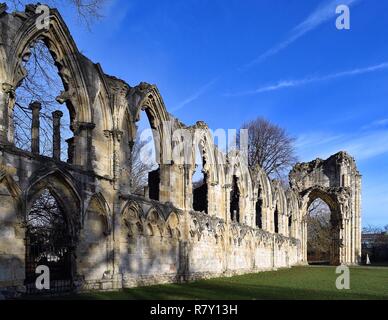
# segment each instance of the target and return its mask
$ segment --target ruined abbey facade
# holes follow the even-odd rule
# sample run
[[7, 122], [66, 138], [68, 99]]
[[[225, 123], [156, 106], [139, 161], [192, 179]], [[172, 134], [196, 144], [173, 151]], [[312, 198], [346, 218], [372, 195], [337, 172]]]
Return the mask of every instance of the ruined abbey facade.
[[[3, 5], [0, 10], [0, 280], [0, 293], [25, 293], [27, 277], [31, 272], [31, 250], [27, 232], [26, 219], [34, 202], [47, 189], [58, 203], [64, 215], [68, 234], [66, 252], [69, 269], [65, 276], [75, 290], [111, 290], [135, 286], [255, 272], [307, 264], [307, 226], [306, 217], [309, 205], [319, 197], [330, 206], [333, 235], [330, 260], [332, 264], [359, 264], [361, 252], [361, 178], [353, 158], [343, 151], [325, 160], [318, 159], [309, 163], [297, 164], [290, 173], [290, 187], [285, 189], [279, 182], [271, 181], [261, 168], [247, 168], [236, 154], [223, 154], [214, 143], [208, 127], [202, 122], [187, 126], [169, 114], [156, 86], [145, 83], [132, 87], [123, 81], [104, 73], [100, 65], [92, 62], [80, 53], [59, 13], [52, 8], [49, 29], [37, 29], [35, 7], [31, 5], [23, 12], [8, 13]], [[39, 103], [32, 103], [31, 151], [17, 149], [14, 143], [13, 111], [16, 89], [26, 75], [22, 62], [28, 59], [30, 47], [38, 40], [42, 40], [51, 52], [65, 89], [57, 99], [69, 109], [73, 136], [69, 141], [69, 160], [63, 163], [58, 155], [58, 139], [54, 139], [53, 157], [39, 155]], [[200, 148], [206, 182], [202, 191], [203, 199], [201, 211], [193, 206], [195, 194], [192, 181], [196, 163], [160, 163], [159, 169], [150, 174], [149, 193], [142, 196], [130, 192], [131, 152], [142, 110], [146, 113], [151, 127], [157, 134], [158, 151], [165, 154], [172, 151], [166, 144], [170, 130], [164, 127], [169, 122], [174, 129], [201, 129]], [[53, 116], [55, 133], [55, 122], [61, 115], [57, 112]]]

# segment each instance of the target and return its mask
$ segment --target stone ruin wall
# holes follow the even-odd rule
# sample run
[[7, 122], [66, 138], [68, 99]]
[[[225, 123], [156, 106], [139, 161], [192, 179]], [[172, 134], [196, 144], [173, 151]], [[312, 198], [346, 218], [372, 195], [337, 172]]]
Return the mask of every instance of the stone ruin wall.
[[[0, 265], [0, 292], [23, 292], [25, 276], [25, 220], [32, 203], [44, 189], [49, 189], [63, 209], [69, 223], [75, 248], [74, 282], [79, 290], [109, 290], [157, 283], [174, 282], [284, 268], [307, 263], [304, 217], [309, 194], [325, 181], [321, 194], [334, 187], [329, 181], [333, 178], [331, 173], [316, 178], [312, 175], [300, 177], [306, 172], [303, 164], [296, 168], [291, 175], [292, 188], [286, 191], [275, 181], [271, 181], [260, 168], [254, 170], [244, 167], [237, 156], [224, 155], [216, 148], [206, 123], [198, 122], [192, 126], [185, 125], [168, 113], [156, 86], [143, 83], [133, 87], [121, 80], [105, 74], [99, 64], [94, 64], [79, 52], [65, 24], [57, 10], [51, 9], [50, 29], [38, 30], [35, 26], [35, 6], [29, 5], [25, 12], [7, 13], [2, 5], [0, 12]], [[14, 146], [12, 118], [16, 89], [26, 75], [21, 62], [28, 57], [30, 46], [39, 39], [43, 40], [53, 55], [66, 90], [58, 99], [72, 110], [71, 114], [74, 137], [70, 143], [70, 162], [65, 163], [53, 158], [18, 149]], [[201, 143], [206, 164], [204, 170], [208, 178], [208, 213], [193, 211], [192, 177], [195, 170], [195, 163], [182, 165], [174, 163], [160, 165], [159, 201], [132, 194], [129, 183], [131, 150], [136, 136], [137, 125], [142, 111], [146, 112], [152, 128], [158, 132], [162, 140], [168, 138], [164, 124], [167, 120], [176, 129], [202, 130]], [[341, 263], [357, 263], [359, 255], [359, 194], [345, 194], [350, 199], [346, 209], [336, 208], [340, 220], [345, 210], [350, 230], [353, 234], [347, 244], [353, 249], [341, 255]], [[347, 164], [339, 161], [348, 189], [360, 191], [360, 182], [354, 162], [348, 155], [341, 153]], [[238, 178], [240, 223], [233, 221], [230, 212], [230, 200], [234, 175]], [[262, 228], [255, 227], [256, 205], [259, 198], [262, 202]], [[276, 207], [278, 211], [278, 232], [275, 232], [274, 217]], [[335, 196], [338, 190], [331, 190]]]

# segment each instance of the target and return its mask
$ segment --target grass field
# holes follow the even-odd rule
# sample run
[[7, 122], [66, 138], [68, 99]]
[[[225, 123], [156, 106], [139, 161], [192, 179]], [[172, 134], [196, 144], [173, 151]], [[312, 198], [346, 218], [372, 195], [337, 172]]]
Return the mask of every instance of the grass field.
[[198, 299], [209, 300], [219, 299], [223, 300], [234, 299], [238, 300], [267, 299], [388, 299], [388, 267], [356, 267], [350, 269], [350, 290], [337, 290], [335, 284], [337, 276], [334, 267], [296, 267], [296, 268], [280, 270], [275, 272], [267, 272], [237, 276], [230, 278], [220, 278], [193, 282], [186, 284], [174, 284], [128, 289], [119, 292], [99, 293], [89, 293], [76, 296], [77, 299], [111, 299], [172, 300], [194, 300]]

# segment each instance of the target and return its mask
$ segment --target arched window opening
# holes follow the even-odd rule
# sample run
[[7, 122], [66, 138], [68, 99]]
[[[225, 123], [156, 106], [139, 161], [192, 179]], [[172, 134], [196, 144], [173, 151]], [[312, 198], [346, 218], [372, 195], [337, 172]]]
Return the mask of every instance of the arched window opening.
[[29, 293], [36, 293], [35, 281], [37, 276], [36, 272], [36, 268], [41, 265], [49, 267], [50, 272], [50, 292], [61, 292], [72, 290], [73, 267], [73, 255], [74, 249], [72, 246], [72, 239], [70, 235], [68, 222], [60, 206], [49, 190], [44, 190], [40, 196], [33, 204], [27, 216], [26, 249], [26, 285]]
[[11, 113], [11, 119], [14, 143], [18, 148], [38, 154], [54, 158], [55, 160], [71, 162], [72, 158], [69, 154], [71, 148], [67, 146], [66, 142], [71, 143], [73, 135], [71, 128], [72, 116], [70, 112], [72, 108], [68, 109], [66, 105], [62, 105], [57, 101], [57, 97], [61, 95], [65, 90], [53, 57], [45, 44], [42, 40], [38, 40], [30, 49], [30, 55], [23, 61], [23, 65], [26, 71], [26, 76], [16, 90], [16, 94], [14, 107]]
[[291, 213], [290, 216], [288, 218], [288, 232], [290, 237], [291, 237], [293, 233], [292, 234], [292, 230], [293, 218]]
[[256, 203], [256, 219], [255, 224], [256, 222], [256, 227], [262, 229], [262, 211], [263, 203], [262, 194], [262, 190], [260, 186], [259, 188], [258, 195], [258, 199]]
[[238, 177], [234, 175], [232, 181], [232, 186], [230, 200], [230, 212], [231, 220], [239, 223], [240, 221], [240, 191], [238, 185]]
[[140, 120], [138, 123], [138, 134], [132, 149], [131, 189], [132, 193], [144, 196], [154, 200], [159, 200], [160, 170], [159, 164], [157, 163], [157, 159], [154, 134], [154, 131], [150, 124], [149, 120], [145, 111], [142, 111]]
[[277, 205], [274, 213], [274, 229], [275, 233], [279, 233], [279, 213]]
[[331, 218], [331, 211], [328, 205], [322, 200], [319, 198], [312, 202], [308, 209], [307, 224], [307, 259], [310, 264], [329, 264], [330, 262], [331, 247], [332, 243]]
[[208, 179], [207, 175], [204, 171], [203, 167], [204, 168], [206, 161], [202, 156], [202, 154], [197, 145], [196, 152], [196, 169], [193, 175], [192, 181], [193, 181], [192, 187], [193, 189], [193, 208], [195, 211], [208, 213]]

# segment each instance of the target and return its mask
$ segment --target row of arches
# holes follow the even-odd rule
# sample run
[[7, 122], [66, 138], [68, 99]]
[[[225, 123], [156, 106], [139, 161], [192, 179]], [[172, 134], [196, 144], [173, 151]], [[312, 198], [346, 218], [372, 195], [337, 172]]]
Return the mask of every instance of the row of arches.
[[[9, 111], [9, 129], [14, 127], [13, 111], [15, 107], [15, 95], [26, 77], [26, 62], [31, 60], [31, 48], [37, 45], [46, 48], [58, 72], [63, 91], [58, 93], [57, 101], [65, 105], [68, 141], [67, 161], [88, 170], [93, 170], [96, 174], [116, 180], [117, 187], [131, 192], [129, 180], [132, 173], [130, 159], [137, 132], [137, 124], [140, 120], [140, 115], [144, 112], [154, 133], [156, 161], [160, 166], [150, 174], [149, 195], [151, 199], [174, 203], [178, 208], [198, 210], [213, 214], [217, 212], [223, 218], [249, 224], [256, 224], [253, 219], [256, 202], [252, 205], [253, 185], [248, 168], [241, 168], [239, 156], [228, 157], [218, 150], [208, 127], [202, 121], [189, 128], [168, 114], [158, 89], [154, 86], [143, 83], [133, 88], [118, 79], [105, 75], [99, 65], [95, 65], [80, 54], [57, 10], [52, 9], [49, 30], [39, 30], [34, 27], [35, 15], [31, 10], [23, 17], [18, 17], [19, 28], [13, 29], [15, 40], [5, 54], [7, 63], [3, 67], [8, 78], [2, 81], [10, 85], [6, 107]], [[173, 130], [188, 129], [200, 135], [195, 137], [198, 148], [192, 148], [192, 162], [182, 170], [165, 165], [163, 160], [170, 156], [175, 143], [171, 137]], [[171, 183], [183, 180], [185, 170], [189, 180], [186, 192], [191, 199], [179, 193], [169, 191]], [[195, 163], [198, 153], [202, 163], [199, 167], [204, 177], [198, 187], [192, 185]], [[7, 142], [14, 142], [14, 130], [8, 130]], [[266, 186], [262, 186], [262, 194], [268, 193]], [[263, 199], [262, 208], [270, 207]], [[270, 227], [265, 223], [261, 223], [262, 227]], [[285, 210], [278, 209], [283, 215]], [[260, 226], [259, 218], [256, 225]], [[186, 187], [182, 185], [181, 192]]]
[[[8, 173], [1, 173], [0, 178], [0, 200], [6, 205], [1, 212], [2, 224], [11, 219], [10, 224], [14, 227], [18, 226], [20, 237], [20, 259], [15, 270], [22, 270], [19, 276], [26, 288], [28, 293], [39, 293], [35, 287], [36, 269], [40, 264], [50, 267], [51, 281], [50, 292], [72, 291], [77, 280], [98, 281], [110, 278], [116, 268], [120, 268], [121, 261], [115, 261], [115, 244], [112, 226], [114, 222], [111, 203], [112, 199], [108, 202], [102, 193], [95, 193], [91, 196], [87, 196], [79, 187], [70, 173], [55, 170], [49, 173], [31, 179], [29, 187], [23, 193], [18, 185]], [[115, 224], [117, 243], [137, 240], [139, 237], [161, 239], [177, 246], [182, 236], [182, 231], [180, 213], [176, 209], [149, 203], [139, 199], [122, 202], [122, 209], [119, 215], [119, 224]], [[10, 239], [9, 248], [6, 248], [6, 241], [2, 238], [4, 252], [15, 254], [15, 247], [16, 239]], [[128, 251], [127, 247], [123, 247], [123, 254]], [[9, 198], [4, 200], [5, 194]], [[17, 220], [14, 219], [17, 212]]]
[[[35, 28], [36, 15], [30, 9], [24, 14], [14, 16], [8, 37], [9, 46], [1, 46], [0, 81], [2, 85], [0, 92], [0, 147], [7, 146], [17, 157], [13, 174], [0, 173], [0, 184], [6, 191], [1, 203], [7, 203], [8, 208], [2, 209], [1, 214], [12, 216], [17, 212], [24, 223], [28, 214], [39, 204], [48, 203], [57, 218], [55, 224], [65, 228], [56, 233], [69, 244], [64, 248], [55, 244], [69, 265], [69, 275], [75, 276], [74, 265], [87, 278], [109, 277], [109, 270], [118, 269], [112, 237], [113, 226], [121, 228], [123, 242], [146, 237], [169, 239], [175, 244], [182, 238], [182, 231], [178, 226], [181, 221], [178, 211], [193, 215], [199, 212], [221, 220], [234, 228], [245, 226], [282, 237], [300, 239], [302, 243], [302, 256], [307, 257], [307, 236], [306, 216], [310, 205], [319, 198], [326, 202], [330, 208], [333, 237], [331, 253], [331, 262], [355, 261], [357, 233], [352, 229], [359, 220], [360, 195], [356, 192], [342, 199], [350, 187], [358, 192], [360, 185], [355, 167], [346, 155], [328, 161], [322, 171], [318, 164], [302, 166], [300, 174], [303, 178], [292, 177], [290, 188], [284, 188], [279, 182], [271, 181], [262, 168], [249, 168], [239, 152], [222, 152], [208, 126], [203, 121], [189, 127], [168, 113], [157, 87], [146, 83], [131, 87], [123, 81], [105, 74], [100, 65], [91, 62], [79, 52], [58, 12], [51, 9], [50, 29], [41, 31]], [[32, 46], [38, 43], [46, 47], [56, 68], [63, 88], [56, 100], [66, 106], [68, 131], [72, 137], [68, 139], [68, 165], [53, 163], [34, 154], [19, 153], [14, 140], [14, 113], [17, 91], [26, 76], [25, 63], [29, 58]], [[146, 119], [151, 133], [154, 165], [147, 173], [145, 190], [134, 189], [134, 151], [141, 121]], [[39, 112], [38, 118], [32, 119], [31, 134], [34, 141], [39, 147]], [[176, 154], [174, 149], [185, 137], [194, 142]], [[20, 256], [25, 253], [24, 234], [18, 242]], [[124, 205], [121, 200], [137, 195], [141, 197]], [[53, 140], [53, 159], [59, 162], [66, 160], [54, 156], [55, 145]], [[119, 212], [120, 221], [114, 220], [112, 211]], [[34, 245], [34, 224], [29, 235]], [[21, 226], [14, 233], [25, 234]], [[196, 169], [203, 178], [196, 179]], [[308, 180], [309, 174], [315, 174], [316, 178]], [[174, 209], [165, 211], [163, 205]], [[76, 178], [68, 172], [77, 172]], [[342, 250], [342, 245], [352, 249]], [[31, 161], [25, 166], [24, 159]], [[57, 244], [57, 240], [46, 241]], [[53, 139], [59, 141], [53, 132]]]

